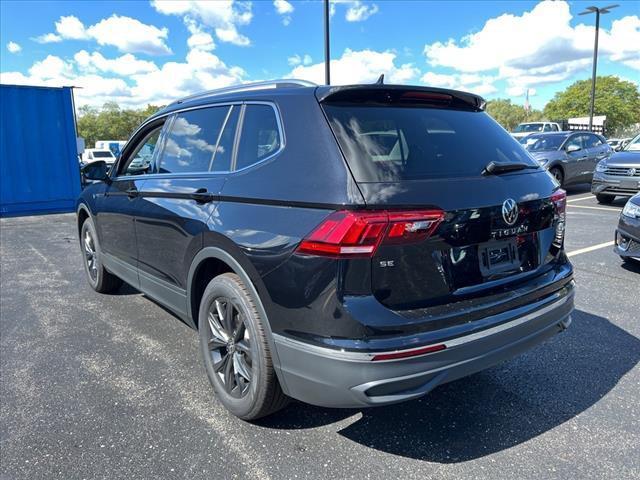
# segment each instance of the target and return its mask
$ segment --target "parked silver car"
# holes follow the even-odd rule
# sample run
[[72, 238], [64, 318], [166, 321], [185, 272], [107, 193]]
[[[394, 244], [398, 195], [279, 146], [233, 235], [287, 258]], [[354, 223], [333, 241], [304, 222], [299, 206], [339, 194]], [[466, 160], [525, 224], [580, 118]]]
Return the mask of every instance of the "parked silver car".
[[602, 136], [589, 132], [551, 132], [529, 135], [523, 143], [530, 155], [556, 179], [561, 186], [582, 183], [591, 182], [595, 168], [599, 161], [606, 159], [614, 152]]
[[593, 178], [591, 191], [596, 195], [597, 199], [600, 203], [608, 204], [612, 202], [616, 196], [632, 196], [640, 191], [640, 135], [638, 135], [621, 151], [615, 153], [608, 158], [599, 162], [596, 168]]

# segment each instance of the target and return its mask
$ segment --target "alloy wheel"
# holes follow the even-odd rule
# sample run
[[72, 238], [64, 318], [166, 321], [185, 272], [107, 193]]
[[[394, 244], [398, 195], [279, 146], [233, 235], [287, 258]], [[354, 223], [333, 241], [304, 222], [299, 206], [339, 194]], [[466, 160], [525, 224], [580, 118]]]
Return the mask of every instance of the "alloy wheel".
[[97, 257], [96, 252], [95, 243], [91, 234], [89, 230], [87, 229], [84, 236], [84, 244], [85, 260], [87, 264], [89, 274], [93, 282], [97, 281], [98, 272]]
[[251, 343], [249, 332], [244, 322], [244, 316], [236, 304], [228, 298], [220, 297], [213, 301], [209, 309], [208, 317], [209, 337], [208, 345], [211, 357], [214, 372], [219, 378], [227, 393], [236, 398], [242, 398], [248, 393], [253, 374]]

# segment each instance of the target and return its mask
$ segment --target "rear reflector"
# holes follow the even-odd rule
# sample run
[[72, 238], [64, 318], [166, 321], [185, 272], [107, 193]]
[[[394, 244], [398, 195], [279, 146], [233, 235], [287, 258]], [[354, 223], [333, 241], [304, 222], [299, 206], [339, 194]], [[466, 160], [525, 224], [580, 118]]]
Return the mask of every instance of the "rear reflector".
[[297, 249], [298, 253], [336, 257], [371, 257], [381, 243], [388, 244], [413, 243], [423, 240], [430, 236], [435, 230], [444, 217], [444, 212], [440, 210], [394, 211], [349, 211], [343, 210], [332, 213], [301, 242]]
[[443, 350], [447, 348], [445, 344], [438, 344], [434, 345], [425, 347], [412, 350], [379, 354], [375, 355], [372, 359], [372, 361], [376, 361], [389, 360], [418, 356]]

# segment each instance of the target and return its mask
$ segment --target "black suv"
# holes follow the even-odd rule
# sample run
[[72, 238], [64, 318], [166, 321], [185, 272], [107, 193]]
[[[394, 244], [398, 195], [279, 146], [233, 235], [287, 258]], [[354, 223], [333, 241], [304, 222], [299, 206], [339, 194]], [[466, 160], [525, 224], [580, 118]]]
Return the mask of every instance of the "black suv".
[[77, 208], [78, 228], [89, 283], [97, 292], [110, 292], [126, 281], [172, 311], [199, 332], [205, 367], [219, 399], [233, 414], [252, 420], [280, 409], [290, 397], [325, 407], [359, 407], [388, 404], [420, 397], [438, 385], [468, 375], [524, 351], [568, 326], [573, 305], [572, 267], [563, 251], [566, 194], [511, 136], [484, 112], [484, 100], [460, 91], [391, 85], [317, 86], [303, 82], [283, 81], [213, 91], [178, 101], [151, 117], [134, 133], [111, 171], [97, 161], [85, 167], [85, 176], [95, 181], [82, 192]]

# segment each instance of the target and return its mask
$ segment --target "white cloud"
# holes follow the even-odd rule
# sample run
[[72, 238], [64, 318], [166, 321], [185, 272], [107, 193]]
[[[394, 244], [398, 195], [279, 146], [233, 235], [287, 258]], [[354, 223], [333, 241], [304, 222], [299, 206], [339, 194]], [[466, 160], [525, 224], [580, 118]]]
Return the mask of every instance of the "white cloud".
[[374, 3], [365, 2], [361, 0], [330, 0], [330, 15], [333, 16], [336, 11], [336, 4], [344, 5], [348, 8], [345, 13], [345, 19], [349, 22], [358, 22], [367, 20], [371, 16], [377, 13], [379, 10], [378, 6]]
[[79, 40], [88, 38], [87, 33], [83, 24], [76, 16], [61, 16], [59, 20], [55, 22], [56, 30], [60, 37], [66, 39], [74, 39]]
[[497, 77], [482, 75], [453, 73], [455, 74], [442, 74], [431, 72], [427, 72], [421, 78], [421, 82], [428, 86], [452, 89], [471, 92], [480, 95], [488, 95], [498, 91], [493, 83]]
[[249, 38], [239, 33], [236, 27], [250, 24], [252, 17], [251, 4], [243, 2], [221, 1], [205, 1], [187, 0], [183, 1], [175, 0], [153, 0], [152, 5], [158, 12], [168, 15], [181, 15], [186, 23], [196, 20], [205, 26], [213, 28], [218, 40], [241, 46], [251, 45]]
[[57, 43], [62, 41], [62, 37], [53, 33], [47, 33], [34, 38], [33, 39], [35, 42], [43, 44], [50, 43]]
[[293, 5], [289, 1], [285, 0], [274, 0], [273, 3], [277, 13], [282, 16], [282, 20], [284, 25], [288, 25], [291, 21], [291, 14], [293, 13], [294, 9]]
[[[480, 31], [465, 36], [458, 40], [454, 39], [425, 45], [424, 52], [428, 63], [435, 67], [447, 67], [463, 73], [474, 74], [485, 72], [495, 74], [494, 80], [506, 81], [506, 93], [513, 96], [523, 96], [529, 87], [561, 82], [574, 77], [580, 72], [589, 71], [593, 51], [594, 25], [577, 24], [574, 28], [571, 24], [572, 17], [568, 3], [563, 1], [538, 3], [532, 10], [519, 15], [505, 14], [488, 20]], [[610, 30], [600, 28], [599, 56], [624, 64], [631, 68], [640, 69], [640, 18], [636, 14], [613, 21]], [[468, 87], [472, 92], [481, 93], [474, 85], [464, 80], [459, 74], [455, 74], [450, 81], [452, 88]], [[485, 92], [492, 93], [490, 83], [483, 83]]]
[[296, 66], [301, 65], [301, 64], [306, 66], [311, 64], [312, 62], [312, 58], [309, 54], [305, 54], [302, 56], [296, 54], [288, 58], [287, 61], [290, 66]]
[[102, 20], [96, 24], [86, 28], [76, 16], [62, 16], [55, 24], [57, 33], [48, 33], [32, 39], [39, 43], [49, 43], [60, 42], [64, 39], [73, 40], [94, 40], [100, 45], [114, 46], [123, 53], [145, 53], [151, 55], [160, 55], [172, 53], [170, 48], [165, 44], [168, 34], [168, 29], [145, 24], [134, 18], [115, 15]]
[[81, 50], [74, 55], [74, 59], [79, 68], [86, 71], [97, 71], [112, 73], [123, 76], [127, 76], [140, 73], [145, 73], [157, 71], [158, 67], [151, 61], [140, 60], [131, 54], [126, 54], [114, 59], [108, 59], [98, 52], [94, 52], [90, 54], [86, 50]]
[[11, 53], [17, 53], [21, 51], [23, 49], [22, 48], [18, 43], [11, 41], [6, 44], [6, 46], [7, 50]]
[[[390, 83], [406, 83], [416, 78], [420, 71], [411, 64], [396, 65], [396, 54], [390, 51], [379, 52], [371, 50], [354, 51], [347, 48], [340, 59], [331, 60], [331, 83], [339, 85], [375, 82], [381, 74], [385, 73], [385, 82]], [[320, 84], [324, 83], [324, 62], [306, 66], [300, 64], [292, 70], [289, 77], [308, 80]]]
[[191, 35], [187, 41], [187, 45], [188, 45], [190, 49], [199, 49], [203, 50], [208, 51], [215, 49], [215, 45], [212, 37], [209, 33], [203, 32], [196, 32]]
[[290, 66], [296, 66], [301, 64], [302, 63], [302, 59], [299, 54], [295, 54], [295, 55], [288, 57], [287, 61]]
[[[519, 16], [507, 14], [488, 20], [480, 31], [466, 36], [458, 41], [450, 39], [446, 42], [436, 42], [425, 46], [424, 52], [429, 63], [434, 66], [450, 67], [463, 72], [477, 72], [500, 70], [500, 76], [506, 79], [512, 89], [522, 88], [525, 81], [532, 85], [563, 81], [579, 71], [588, 68], [593, 49], [594, 27], [582, 24], [572, 27], [570, 23], [572, 16], [567, 2], [540, 2], [530, 11]], [[640, 17], [628, 16], [613, 22], [611, 30], [600, 29], [600, 55], [607, 55], [614, 61], [622, 61], [633, 68], [639, 61], [638, 46], [640, 42]]]
[[[113, 59], [108, 59], [98, 52], [90, 54], [85, 51], [78, 52], [72, 60], [65, 60], [59, 57], [50, 55], [41, 61], [35, 62], [26, 75], [20, 72], [0, 72], [0, 83], [55, 86], [72, 86], [83, 87], [74, 91], [77, 106], [88, 105], [102, 106], [106, 101], [114, 101], [123, 107], [142, 107], [149, 103], [157, 104], [166, 104], [193, 93], [241, 83], [246, 79], [246, 72], [238, 66], [228, 66], [221, 60], [210, 52], [194, 48], [187, 55], [184, 62], [167, 62], [158, 67], [154, 63], [140, 60], [131, 55], [126, 55]], [[112, 75], [126, 75], [126, 79], [108, 76]]]
[[367, 19], [371, 16], [378, 12], [378, 6], [375, 4], [368, 5], [358, 1], [356, 1], [348, 8], [345, 17], [347, 21], [352, 22], [358, 22], [363, 21]]
[[94, 39], [101, 45], [109, 45], [114, 46], [123, 52], [130, 53], [145, 53], [151, 55], [159, 55], [172, 53], [171, 49], [166, 45], [165, 41], [168, 35], [168, 29], [145, 24], [131, 17], [119, 16], [115, 14], [110, 17], [101, 21], [87, 29], [87, 34]]

